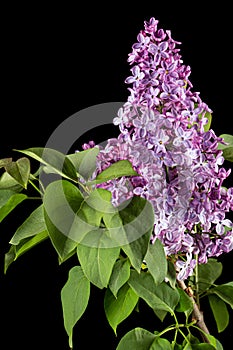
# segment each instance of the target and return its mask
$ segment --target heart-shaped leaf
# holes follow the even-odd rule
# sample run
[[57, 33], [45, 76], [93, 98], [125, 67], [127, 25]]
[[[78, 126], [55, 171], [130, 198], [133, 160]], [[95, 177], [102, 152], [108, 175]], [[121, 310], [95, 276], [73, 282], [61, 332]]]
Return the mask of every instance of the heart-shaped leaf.
[[6, 164], [5, 168], [8, 174], [17, 181], [20, 185], [26, 189], [27, 187], [28, 182], [30, 174], [30, 162], [28, 158], [24, 157], [23, 157], [14, 162], [10, 162], [7, 164]]

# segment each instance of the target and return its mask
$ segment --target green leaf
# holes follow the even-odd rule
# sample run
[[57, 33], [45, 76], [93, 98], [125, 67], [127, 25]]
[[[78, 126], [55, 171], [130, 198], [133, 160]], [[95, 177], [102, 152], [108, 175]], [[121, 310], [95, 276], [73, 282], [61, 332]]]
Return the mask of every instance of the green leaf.
[[156, 316], [158, 317], [161, 322], [163, 322], [168, 312], [163, 310], [158, 309], [154, 309], [153, 311]]
[[5, 273], [8, 268], [10, 264], [14, 261], [20, 256], [43, 241], [48, 237], [48, 233], [46, 229], [45, 221], [44, 220], [43, 209], [42, 204], [31, 213], [31, 214], [16, 231], [12, 238], [10, 242], [13, 245], [5, 256]]
[[[191, 346], [183, 349], [190, 349], [190, 350], [194, 349], [198, 349], [200, 348], [197, 348], [197, 345], [201, 345], [200, 349], [206, 349], [204, 348], [206, 347], [203, 348], [204, 344], [206, 344], [213, 347], [209, 349], [219, 350], [223, 350], [223, 348], [220, 342], [213, 336], [204, 332], [204, 331], [198, 328], [201, 333], [204, 334], [205, 337], [209, 343], [202, 343], [198, 342], [198, 343], [195, 342], [191, 344], [189, 344]], [[186, 345], [187, 347], [188, 345], [188, 344]], [[196, 326], [195, 328], [197, 328]]]
[[81, 317], [85, 311], [88, 304], [90, 293], [90, 283], [83, 273], [83, 272], [80, 266], [75, 266], [69, 271], [69, 275], [68, 280], [62, 289], [61, 296], [63, 311], [64, 325], [67, 333], [69, 337], [69, 344], [70, 348], [73, 348], [72, 340], [73, 330], [74, 326]]
[[48, 238], [48, 233], [45, 229], [44, 231], [42, 231], [31, 238], [31, 237], [22, 241], [19, 245], [15, 246], [15, 250], [16, 254], [15, 256], [15, 260], [20, 256], [43, 241]]
[[[204, 125], [204, 131], [206, 132], [210, 129], [212, 120], [212, 115], [211, 113], [207, 111], [208, 112], [205, 112], [204, 116], [203, 113], [200, 113], [199, 116], [199, 120], [203, 119], [201, 118], [206, 118], [208, 120], [207, 124]], [[197, 103], [196, 106], [197, 108]]]
[[10, 190], [1, 190], [0, 193], [0, 222], [18, 205], [27, 198], [27, 195], [19, 193], [15, 193], [14, 191]]
[[225, 302], [228, 303], [233, 309], [233, 285], [229, 284], [223, 284], [210, 289], [209, 293], [214, 293]]
[[233, 135], [227, 134], [223, 134], [219, 136], [224, 139], [224, 140], [227, 144], [226, 145], [221, 143], [218, 144], [218, 149], [223, 151], [223, 157], [228, 161], [233, 162]]
[[225, 330], [229, 323], [229, 315], [225, 302], [223, 301], [217, 296], [213, 294], [208, 296], [210, 305], [214, 316], [215, 322], [216, 320], [217, 328], [219, 333]]
[[210, 129], [212, 121], [212, 114], [210, 112], [206, 112], [204, 117], [207, 118], [208, 122], [208, 123], [204, 125], [204, 131], [206, 132]]
[[18, 184], [19, 183], [6, 172], [5, 172], [1, 175], [0, 180], [0, 191], [3, 190], [11, 190], [16, 193], [17, 192], [19, 192], [23, 190], [22, 186]]
[[144, 258], [148, 249], [149, 242], [154, 224], [154, 211], [150, 202], [145, 199], [138, 196], [136, 196], [124, 202], [120, 207], [116, 208], [115, 213], [105, 213], [103, 216], [104, 223], [110, 232], [110, 236], [121, 246], [124, 252], [129, 258], [134, 268], [139, 272]]
[[7, 166], [8, 164], [12, 162], [12, 158], [3, 158], [5, 159], [0, 159], [0, 168]]
[[167, 339], [161, 338], [157, 336], [152, 344], [152, 347], [151, 345], [150, 350], [171, 350], [173, 349], [171, 344], [170, 343]]
[[227, 134], [224, 134], [220, 135], [220, 138], [223, 138], [224, 142], [228, 143], [226, 145], [221, 143], [218, 144], [218, 148], [219, 150], [223, 150], [230, 147], [233, 147], [233, 135]]
[[188, 340], [192, 345], [195, 344], [200, 344], [200, 340], [196, 335], [195, 337], [192, 333], [188, 332], [190, 333], [185, 337], [187, 338], [183, 340], [183, 344], [186, 344], [187, 340], [188, 338]]
[[168, 259], [167, 269], [167, 273], [166, 277], [170, 284], [173, 289], [177, 288], [176, 287], [176, 270], [174, 264], [174, 263], [169, 260]]
[[202, 332], [209, 341], [210, 345], [212, 345], [213, 346], [215, 350], [224, 350], [220, 342], [213, 336], [209, 334], [207, 334], [204, 332]]
[[120, 259], [118, 260], [117, 260], [113, 267], [113, 268], [109, 283], [109, 287], [113, 295], [117, 298], [117, 294], [119, 290], [128, 280], [130, 276], [130, 264], [129, 259], [123, 259], [125, 260]]
[[233, 288], [233, 281], [231, 281], [224, 284], [226, 286], [232, 286]]
[[36, 234], [35, 236], [23, 239], [17, 246], [13, 245], [11, 246], [9, 251], [5, 255], [4, 270], [5, 274], [7, 270], [11, 263], [12, 263], [19, 257], [25, 253], [29, 250], [34, 247], [48, 238], [48, 233], [47, 231], [43, 231], [41, 232]]
[[151, 236], [151, 229], [149, 232], [143, 235], [143, 236], [132, 242], [128, 245], [123, 246], [122, 249], [124, 252], [128, 257], [129, 258], [132, 265], [135, 269], [136, 271], [140, 272], [142, 264], [142, 263], [146, 254]]
[[12, 263], [14, 262], [15, 258], [15, 246], [11, 246], [9, 250], [5, 255], [4, 260], [4, 272], [6, 275], [7, 270]]
[[98, 147], [94, 147], [83, 151], [77, 152], [73, 154], [67, 155], [68, 159], [72, 162], [76, 170], [84, 179], [88, 180], [92, 175], [96, 169], [96, 158], [99, 152], [99, 148]]
[[179, 344], [174, 341], [173, 340], [172, 345], [174, 349], [175, 350], [183, 350], [184, 349], [183, 345]]
[[180, 288], [177, 288], [178, 292], [179, 292], [180, 298], [178, 303], [176, 307], [176, 311], [179, 312], [186, 312], [190, 313], [193, 309], [193, 303], [191, 299], [187, 294], [185, 291]]
[[133, 311], [137, 303], [139, 298], [135, 292], [130, 288], [128, 284], [125, 284], [119, 291], [117, 299], [115, 297], [108, 288], [106, 291], [104, 301], [104, 307], [107, 319], [110, 325], [116, 334], [116, 330], [118, 325], [128, 317]]
[[73, 164], [67, 156], [56, 150], [49, 148], [30, 148], [26, 150], [16, 150], [28, 156], [29, 156], [45, 165], [54, 169], [56, 173], [66, 178], [74, 180], [77, 180], [77, 174], [75, 168]]
[[153, 277], [147, 272], [143, 272], [139, 274], [135, 271], [131, 271], [131, 275], [128, 283], [138, 296], [145, 300], [148, 305], [154, 310], [162, 310], [170, 312], [172, 315], [174, 312], [174, 310], [179, 301], [180, 297], [178, 291], [173, 289], [167, 284], [163, 282], [159, 285], [155, 285]]
[[127, 350], [131, 349], [136, 350], [149, 350], [153, 349], [151, 347], [156, 336], [152, 333], [144, 329], [140, 328], [135, 328], [126, 334], [121, 340], [118, 345], [116, 350]]
[[92, 191], [89, 196], [85, 198], [76, 215], [72, 226], [70, 229], [70, 237], [73, 237], [76, 242], [91, 247], [96, 247], [101, 248], [100, 244], [102, 244], [102, 248], [108, 248], [119, 247], [118, 242], [114, 240], [111, 236], [110, 232], [105, 226], [103, 220], [103, 216], [107, 211], [107, 213], [116, 212], [116, 210], [113, 206], [111, 202], [111, 193], [104, 189], [99, 188]]
[[45, 210], [44, 213], [46, 226], [51, 240], [53, 245], [61, 259], [64, 260], [77, 246], [78, 242], [73, 239], [70, 232], [75, 220], [76, 214], [82, 203], [84, 199], [81, 193], [78, 188], [69, 182], [65, 180], [60, 180], [52, 182], [48, 185], [45, 191], [43, 199], [44, 206]]
[[[102, 226], [102, 219], [105, 212], [110, 212], [115, 210], [111, 203], [111, 193], [104, 189], [99, 188], [92, 191], [89, 196], [84, 199], [82, 205], [78, 211], [76, 216], [75, 221], [71, 229], [71, 233], [76, 239], [76, 241], [81, 242], [86, 245], [95, 246], [94, 240], [97, 238], [97, 232], [95, 236], [89, 233], [95, 230], [101, 231], [98, 229]], [[116, 243], [113, 244], [116, 246]]]
[[204, 350], [213, 350], [217, 349], [212, 345], [207, 343], [201, 343], [199, 344], [192, 344], [191, 349], [194, 350], [199, 350], [197, 349]]
[[98, 174], [95, 180], [90, 183], [97, 183], [97, 184], [105, 182], [109, 180], [115, 179], [124, 176], [139, 176], [139, 174], [135, 171], [134, 170], [130, 161], [126, 160], [119, 160], [111, 165], [100, 173], [101, 174]]
[[[119, 257], [120, 249], [119, 247], [109, 248], [112, 242], [108, 243], [108, 237], [106, 234], [105, 230], [100, 229], [92, 232], [91, 231], [91, 235], [95, 235], [97, 236], [95, 244], [95, 247], [85, 246], [87, 245], [78, 244], [77, 249], [77, 253], [79, 261], [87, 278], [96, 286], [101, 289], [108, 286], [109, 281], [112, 271], [114, 265], [118, 257]], [[104, 248], [105, 243], [106, 247]]]
[[198, 276], [199, 286], [199, 292], [202, 293], [206, 291], [217, 279], [221, 274], [222, 272], [222, 264], [215, 259], [209, 259], [207, 263], [206, 264], [202, 264], [198, 266], [198, 272], [199, 278]]
[[224, 159], [230, 162], [233, 162], [233, 147], [229, 147], [223, 150], [223, 155]]
[[149, 271], [154, 279], [155, 284], [160, 284], [165, 278], [167, 274], [167, 261], [163, 245], [159, 239], [156, 239], [155, 243], [153, 244], [149, 244], [147, 252], [145, 258], [146, 264], [148, 268]]
[[22, 157], [15, 162], [11, 162], [7, 164], [6, 164], [5, 168], [8, 174], [12, 176], [20, 185], [26, 189], [27, 187], [28, 182], [30, 174], [30, 162], [28, 158], [24, 157]]
[[16, 231], [10, 241], [10, 244], [17, 245], [21, 242], [20, 241], [26, 238], [31, 237], [41, 232], [46, 230], [46, 227], [44, 218], [43, 205], [41, 205], [33, 211], [30, 215]]

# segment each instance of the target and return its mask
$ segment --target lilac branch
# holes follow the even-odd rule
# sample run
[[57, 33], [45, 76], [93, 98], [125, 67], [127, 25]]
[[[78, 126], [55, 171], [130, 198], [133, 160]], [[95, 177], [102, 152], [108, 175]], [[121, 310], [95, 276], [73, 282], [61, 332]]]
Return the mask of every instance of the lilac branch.
[[188, 296], [189, 296], [193, 303], [193, 310], [192, 317], [196, 322], [197, 327], [200, 328], [201, 337], [205, 343], [209, 343], [209, 339], [204, 335], [204, 333], [209, 334], [211, 334], [210, 333], [205, 323], [203, 313], [199, 308], [194, 298], [192, 289], [189, 286], [188, 288], [184, 282], [184, 281], [177, 280], [179, 287], [185, 291]]

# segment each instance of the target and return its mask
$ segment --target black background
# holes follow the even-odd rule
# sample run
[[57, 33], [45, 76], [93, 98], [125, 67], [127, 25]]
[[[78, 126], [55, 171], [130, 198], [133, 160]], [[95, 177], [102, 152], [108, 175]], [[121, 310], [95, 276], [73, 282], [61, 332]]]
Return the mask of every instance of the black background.
[[[1, 70], [2, 82], [1, 143], [0, 154], [1, 158], [10, 156], [19, 157], [11, 149], [24, 149], [30, 147], [43, 147], [54, 129], [69, 116], [84, 108], [104, 102], [125, 101], [129, 95], [124, 80], [130, 73], [127, 58], [138, 33], [143, 27], [143, 22], [153, 16], [160, 21], [159, 28], [170, 29], [174, 39], [182, 42], [181, 51], [184, 63], [192, 68], [191, 80], [194, 86], [194, 91], [200, 91], [202, 100], [206, 102], [213, 111], [213, 122], [212, 127], [218, 135], [222, 133], [232, 133], [231, 115], [232, 111], [232, 93], [231, 85], [232, 75], [231, 50], [232, 34], [230, 10], [224, 3], [203, 8], [199, 3], [174, 4], [153, 2], [146, 1], [139, 4], [128, 3], [130, 10], [125, 9], [125, 4], [112, 3], [104, 6], [100, 4], [95, 7], [89, 3], [73, 6], [69, 5], [39, 6], [12, 6], [2, 10], [2, 57]], [[67, 338], [63, 326], [60, 298], [60, 291], [67, 278], [68, 270], [77, 263], [75, 257], [58, 267], [56, 254], [49, 242], [45, 242], [21, 258], [9, 268], [6, 276], [3, 275], [3, 256], [9, 250], [8, 242], [18, 226], [22, 223], [32, 209], [31, 204], [27, 206], [20, 206], [1, 223], [0, 232], [0, 316], [1, 320], [0, 339], [0, 348], [12, 350], [16, 348], [31, 349], [50, 349], [63, 350], [68, 349]], [[151, 311], [142, 303], [140, 316], [135, 313], [118, 327], [117, 340], [106, 320], [103, 309], [103, 292], [92, 287], [90, 303], [86, 312], [75, 328], [75, 349], [90, 349], [97, 348], [113, 350], [124, 333], [137, 326], [144, 327], [152, 331], [164, 327], [156, 319]], [[210, 314], [206, 311], [205, 315], [207, 324], [222, 343], [225, 349], [230, 349], [230, 340], [232, 341], [232, 324], [222, 333], [218, 335]], [[232, 265], [233, 253], [220, 257], [224, 267], [223, 274], [220, 281], [225, 282], [233, 280]], [[114, 127], [108, 127], [109, 138], [118, 134]], [[101, 142], [101, 133], [94, 133], [97, 142]], [[228, 186], [233, 182], [230, 178]], [[226, 162], [226, 167], [232, 166]]]

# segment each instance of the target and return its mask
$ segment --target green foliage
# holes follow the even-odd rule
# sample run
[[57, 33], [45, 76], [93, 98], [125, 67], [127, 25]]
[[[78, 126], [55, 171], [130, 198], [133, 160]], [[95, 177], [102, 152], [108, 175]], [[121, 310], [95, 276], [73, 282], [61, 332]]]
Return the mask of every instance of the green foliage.
[[202, 343], [198, 344], [187, 344], [187, 346], [183, 349], [189, 349], [196, 350], [200, 349], [201, 350], [214, 350], [216, 349], [213, 345], [205, 343]]
[[14, 179], [16, 180], [16, 182], [26, 189], [27, 187], [28, 182], [30, 173], [30, 161], [25, 157], [19, 159], [15, 162], [10, 162], [5, 165], [6, 172]]
[[84, 199], [79, 189], [71, 183], [65, 180], [58, 180], [49, 184], [46, 189], [44, 195], [43, 200], [45, 220], [46, 225], [51, 241], [59, 256], [63, 260], [77, 247], [78, 242], [71, 238], [70, 237], [70, 231], [74, 222], [76, 213], [80, 207]]
[[167, 283], [163, 282], [160, 285], [156, 285], [152, 276], [149, 272], [143, 272], [139, 275], [136, 271], [132, 271], [128, 283], [138, 296], [145, 300], [148, 305], [154, 310], [161, 310], [169, 312], [174, 315], [174, 310], [179, 301], [179, 295], [178, 291], [171, 288]]
[[132, 290], [128, 284], [125, 284], [119, 291], [117, 297], [117, 298], [113, 295], [109, 289], [106, 290], [104, 301], [104, 307], [107, 319], [110, 325], [116, 334], [116, 332], [117, 326], [123, 321], [131, 314], [135, 307], [137, 303], [139, 298], [137, 294]]
[[220, 138], [222, 138], [226, 144], [220, 143], [218, 144], [218, 148], [219, 150], [223, 150], [229, 147], [233, 147], [233, 135], [227, 134], [222, 134], [221, 133]]
[[177, 288], [178, 291], [180, 296], [179, 301], [177, 305], [175, 310], [178, 312], [187, 312], [189, 315], [191, 311], [192, 313], [193, 307], [193, 302], [184, 290], [180, 288]]
[[140, 328], [135, 328], [135, 329], [129, 332], [123, 337], [118, 345], [116, 350], [127, 350], [131, 348], [135, 350], [172, 350], [172, 347], [170, 343], [167, 339], [161, 338], [158, 336], [144, 329]]
[[130, 269], [131, 265], [129, 259], [127, 258], [125, 259], [120, 259], [116, 261], [113, 267], [113, 268], [109, 283], [109, 287], [113, 295], [117, 298], [117, 294], [119, 290], [128, 280], [130, 276]]
[[199, 293], [202, 293], [209, 289], [208, 288], [212, 286], [215, 281], [219, 278], [222, 272], [222, 265], [221, 263], [216, 261], [216, 259], [209, 259], [207, 263], [199, 265], [198, 270], [198, 283]]
[[210, 129], [212, 121], [212, 114], [210, 112], [206, 112], [204, 117], [207, 118], [208, 121], [207, 124], [204, 125], [204, 131], [206, 132]]
[[[111, 238], [109, 233], [102, 235], [103, 231], [106, 233], [107, 229], [103, 223], [103, 217], [106, 211], [107, 212], [115, 211], [111, 203], [111, 194], [109, 191], [99, 188], [92, 191], [89, 195], [85, 197], [82, 204], [78, 210], [74, 218], [74, 222], [71, 228], [70, 233], [78, 243], [89, 246], [93, 247], [98, 246], [99, 248], [101, 243], [105, 249], [108, 243], [108, 247], [117, 246], [118, 244]], [[100, 234], [102, 237], [100, 240]]]
[[205, 332], [205, 336], [208, 340], [210, 345], [211, 345], [215, 348], [213, 349], [219, 350], [223, 350], [223, 348], [220, 342], [213, 336], [209, 334], [206, 334]]
[[[78, 244], [77, 249], [77, 253], [79, 261], [87, 278], [96, 286], [101, 289], [108, 286], [109, 281], [112, 271], [112, 270], [117, 258], [119, 257], [120, 249], [119, 247], [109, 248], [109, 245], [105, 248], [102, 247], [103, 242], [108, 238], [104, 231], [102, 230], [99, 236], [99, 246], [95, 247], [85, 246], [87, 245]], [[92, 233], [95, 234], [95, 231]]]
[[73, 334], [73, 329], [78, 320], [79, 320], [85, 311], [88, 304], [90, 293], [90, 282], [85, 276], [80, 266], [74, 266], [70, 271], [68, 280], [62, 289], [61, 294], [61, 298], [63, 310], [64, 324], [67, 333], [69, 337], [69, 344], [70, 348], [73, 348], [72, 336]]
[[75, 180], [77, 180], [77, 173], [75, 168], [73, 164], [67, 156], [56, 150], [49, 148], [41, 148], [37, 147], [39, 148], [30, 148], [26, 150], [16, 150], [34, 159], [47, 167], [47, 170], [50, 169], [54, 172], [68, 179]]
[[48, 233], [46, 230], [39, 233], [32, 237], [26, 238], [21, 241], [20, 241], [18, 245], [12, 245], [9, 250], [5, 255], [4, 269], [5, 273], [10, 265], [12, 263], [16, 260], [22, 255], [40, 243], [41, 243], [46, 239], [48, 238]]
[[225, 284], [219, 285], [213, 288], [209, 291], [209, 293], [213, 293], [215, 294], [221, 299], [225, 302], [230, 305], [231, 308], [233, 308], [233, 285], [230, 283]]
[[41, 205], [33, 211], [28, 218], [24, 221], [22, 225], [18, 227], [18, 228], [13, 236], [10, 241], [10, 244], [14, 245], [18, 245], [21, 241], [25, 239], [36, 235], [46, 230], [45, 219], [44, 221], [43, 205]]
[[83, 151], [68, 155], [67, 157], [73, 164], [78, 174], [80, 174], [85, 180], [89, 180], [91, 177], [96, 168], [96, 158], [99, 152], [99, 148], [95, 147]]
[[141, 237], [140, 237], [136, 240], [128, 244], [123, 246], [122, 249], [127, 256], [128, 256], [133, 267], [139, 272], [140, 272], [141, 266], [147, 251], [149, 242], [151, 235], [151, 230], [145, 234]]
[[168, 259], [167, 266], [167, 272], [166, 277], [170, 284], [172, 288], [176, 288], [176, 270], [174, 264], [174, 263], [169, 260]]
[[5, 167], [12, 162], [12, 158], [3, 158], [5, 159], [0, 159], [0, 168]]
[[1, 176], [0, 179], [0, 191], [5, 190], [10, 190], [16, 193], [21, 192], [23, 188], [22, 187], [12, 176], [5, 171]]
[[227, 160], [231, 162], [233, 162], [233, 135], [227, 134], [223, 134], [219, 136], [223, 139], [226, 144], [219, 143], [218, 145], [218, 149], [223, 151], [223, 157]]
[[43, 210], [43, 206], [41, 205], [33, 211], [27, 219], [23, 222], [21, 226], [19, 226], [9, 243], [12, 245], [9, 251], [5, 256], [5, 264], [4, 268], [5, 272], [6, 272], [11, 263], [17, 259], [20, 256], [43, 241], [48, 238], [48, 234], [45, 223]]
[[134, 329], [129, 332], [123, 337], [118, 345], [116, 350], [126, 350], [130, 349], [139, 350], [151, 350], [152, 348], [152, 344], [155, 338], [154, 334], [144, 329], [140, 328], [136, 328]]
[[147, 251], [145, 258], [146, 264], [148, 268], [149, 271], [154, 279], [155, 284], [159, 284], [162, 283], [165, 278], [167, 274], [167, 261], [165, 253], [163, 244], [157, 239], [154, 244], [150, 244]]
[[213, 294], [208, 296], [210, 305], [217, 325], [218, 332], [221, 332], [225, 330], [229, 323], [229, 315], [225, 302], [222, 300], [217, 296]]
[[172, 350], [172, 347], [169, 341], [166, 339], [158, 337], [156, 337], [152, 345], [151, 350]]
[[1, 190], [0, 203], [0, 222], [18, 205], [22, 202], [27, 198], [27, 195], [20, 193], [15, 193], [14, 191], [5, 189], [3, 190]]
[[118, 178], [124, 176], [139, 176], [137, 172], [133, 170], [131, 163], [127, 160], [121, 160], [114, 163], [97, 175], [96, 179], [93, 181], [96, 183], [103, 183], [109, 180]]

